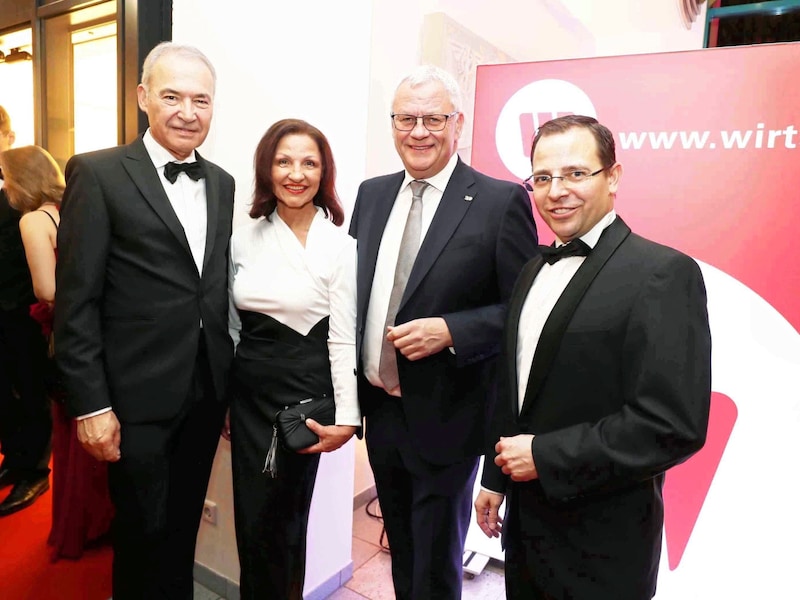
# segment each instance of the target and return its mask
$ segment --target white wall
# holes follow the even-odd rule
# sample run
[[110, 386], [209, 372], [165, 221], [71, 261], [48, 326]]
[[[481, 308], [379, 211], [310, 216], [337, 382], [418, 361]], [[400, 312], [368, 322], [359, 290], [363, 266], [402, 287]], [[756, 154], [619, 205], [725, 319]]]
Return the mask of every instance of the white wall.
[[[221, 4], [210, 0], [174, 0], [173, 40], [196, 45], [208, 54], [219, 74], [213, 130], [201, 151], [237, 178], [235, 226], [245, 221], [252, 185], [252, 157], [257, 142], [270, 124], [283, 117], [300, 117], [316, 125], [329, 137], [337, 163], [338, 187], [349, 220], [358, 184], [366, 177], [402, 169], [392, 143], [389, 117], [392, 95], [399, 79], [423, 59], [422, 31], [426, 14], [441, 13], [516, 62], [695, 49], [702, 47], [704, 12], [690, 30], [684, 27], [675, 0], [455, 0], [307, 0], [300, 4], [241, 0]], [[312, 508], [306, 590], [312, 590], [349, 560], [352, 497], [373, 485], [362, 442], [352, 442], [341, 451], [324, 457]], [[197, 561], [233, 580], [239, 580], [232, 517], [229, 443], [221, 442], [207, 496], [218, 504], [219, 525], [201, 525]]]
[[[507, 62], [522, 62], [700, 49], [703, 45], [703, 28], [705, 21], [705, 8], [690, 30], [684, 26], [678, 6], [678, 0], [495, 0], [488, 2], [481, 0], [390, 0], [373, 3], [370, 94], [367, 140], [367, 172], [370, 176], [402, 168], [392, 145], [387, 142], [390, 132], [389, 114], [393, 92], [399, 79], [423, 58], [421, 34], [425, 14], [441, 12], [510, 58]], [[465, 146], [471, 140], [463, 140]]]

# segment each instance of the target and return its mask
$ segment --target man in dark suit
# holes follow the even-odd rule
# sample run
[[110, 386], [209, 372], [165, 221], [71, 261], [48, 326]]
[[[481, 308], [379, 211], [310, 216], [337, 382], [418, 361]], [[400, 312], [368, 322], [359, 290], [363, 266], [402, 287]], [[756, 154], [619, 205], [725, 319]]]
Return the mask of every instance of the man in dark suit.
[[484, 444], [486, 419], [494, 396], [494, 360], [498, 350], [507, 297], [522, 265], [538, 251], [530, 201], [521, 186], [487, 177], [464, 164], [455, 153], [464, 122], [457, 82], [448, 73], [433, 67], [422, 67], [400, 82], [393, 101], [392, 123], [395, 146], [406, 170], [365, 181], [360, 187], [351, 223], [351, 234], [358, 239], [357, 307], [357, 352], [360, 360], [359, 397], [366, 420], [366, 441], [391, 552], [394, 587], [398, 599], [460, 598], [463, 548], [471, 510], [471, 500], [478, 458]]
[[213, 110], [215, 75], [209, 60], [195, 48], [163, 42], [146, 58], [138, 91], [139, 107], [148, 114], [149, 130], [132, 144], [73, 157], [66, 167], [67, 186], [62, 206], [55, 315], [56, 354], [68, 393], [69, 408], [78, 419], [79, 442], [97, 459], [109, 461], [109, 485], [116, 512], [114, 526], [113, 599], [191, 599], [195, 543], [210, 470], [224, 419], [224, 392], [233, 347], [227, 331], [227, 249], [231, 231], [234, 185], [233, 177], [195, 152], [208, 133]]
[[[45, 384], [47, 358], [45, 341], [39, 324], [30, 316], [29, 309], [36, 300], [19, 228], [20, 213], [10, 206], [3, 185], [3, 177], [0, 171], [0, 448], [4, 454], [0, 468], [0, 489], [13, 485], [10, 492], [0, 504], [0, 516], [6, 516], [29, 506], [49, 488], [50, 439], [52, 426], [49, 401]], [[16, 138], [7, 111], [0, 105], [0, 153], [10, 148]]]
[[[509, 307], [499, 371], [499, 395], [494, 422], [494, 449], [487, 454], [480, 493], [475, 503], [477, 522], [488, 536], [503, 535], [506, 552], [506, 586], [509, 599], [642, 600], [654, 596], [662, 540], [664, 471], [698, 451], [705, 442], [710, 402], [710, 336], [704, 282], [698, 265], [688, 256], [635, 235], [613, 210], [621, 173], [611, 132], [591, 117], [565, 116], [542, 124], [533, 142], [531, 186], [538, 212], [556, 235], [558, 248], [549, 248], [527, 264], [516, 283]], [[496, 513], [506, 493], [508, 504], [504, 522]]]

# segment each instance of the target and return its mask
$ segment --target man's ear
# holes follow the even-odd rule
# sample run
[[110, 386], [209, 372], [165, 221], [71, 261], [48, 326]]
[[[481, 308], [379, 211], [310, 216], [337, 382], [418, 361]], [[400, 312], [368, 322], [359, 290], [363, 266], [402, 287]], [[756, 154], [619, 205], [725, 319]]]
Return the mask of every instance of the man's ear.
[[621, 163], [616, 163], [608, 169], [608, 178], [609, 188], [610, 192], [615, 193], [617, 192], [618, 186], [622, 176], [623, 169]]
[[15, 141], [15, 133], [13, 130], [9, 132], [7, 137], [9, 146], [13, 146], [13, 145]]
[[146, 88], [140, 83], [137, 87], [137, 99], [140, 110], [146, 113], [147, 111], [147, 100], [148, 92]]

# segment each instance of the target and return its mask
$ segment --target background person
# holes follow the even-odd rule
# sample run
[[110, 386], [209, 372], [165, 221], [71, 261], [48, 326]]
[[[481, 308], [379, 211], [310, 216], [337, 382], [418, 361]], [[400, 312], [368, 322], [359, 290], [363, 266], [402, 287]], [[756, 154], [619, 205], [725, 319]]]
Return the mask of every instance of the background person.
[[[0, 446], [4, 458], [0, 466], [0, 488], [13, 486], [0, 505], [0, 516], [9, 515], [31, 505], [49, 488], [49, 468], [51, 445], [51, 417], [45, 381], [47, 361], [46, 346], [39, 324], [30, 316], [30, 306], [36, 302], [19, 226], [21, 213], [10, 206], [7, 194], [8, 187], [0, 171]], [[0, 156], [12, 146], [15, 138], [8, 112], [0, 105]]]
[[[107, 491], [107, 463], [98, 462], [82, 449], [76, 435], [76, 423], [66, 414], [63, 395], [53, 361], [49, 356], [47, 373], [49, 394], [53, 400], [53, 467], [52, 526], [48, 541], [54, 557], [80, 558], [86, 544], [108, 533], [113, 510]], [[0, 154], [0, 166], [6, 175], [9, 194], [13, 206], [23, 214], [19, 223], [27, 261], [38, 302], [31, 307], [31, 314], [40, 325], [43, 338], [47, 339], [52, 331], [55, 294], [55, 274], [57, 255], [57, 232], [60, 218], [58, 209], [64, 189], [64, 179], [59, 167], [46, 150], [36, 146], [26, 146]]]
[[[504, 535], [507, 596], [512, 599], [640, 600], [654, 596], [662, 541], [664, 472], [704, 446], [709, 416], [711, 344], [703, 278], [697, 264], [685, 254], [634, 235], [613, 209], [622, 173], [611, 132], [592, 117], [565, 116], [542, 124], [533, 142], [531, 183], [537, 211], [556, 235], [558, 247], [543, 248], [544, 257], [529, 261], [519, 278], [510, 301], [493, 438], [497, 443], [484, 462], [482, 489], [475, 503], [477, 523], [488, 536]], [[505, 523], [496, 515], [504, 493], [508, 495]]]
[[359, 397], [366, 420], [366, 443], [391, 551], [394, 588], [398, 599], [460, 598], [463, 548], [468, 526], [478, 457], [484, 448], [487, 416], [494, 398], [494, 364], [500, 338], [507, 299], [520, 269], [538, 250], [530, 200], [520, 185], [490, 178], [465, 165], [455, 153], [464, 122], [458, 85], [449, 73], [428, 65], [418, 69], [400, 82], [393, 100], [391, 121], [395, 146], [405, 168], [402, 172], [366, 180], [359, 189], [350, 230], [358, 242], [358, 315]]
[[57, 296], [55, 315], [56, 356], [61, 369], [71, 413], [78, 417], [78, 439], [94, 458], [109, 461], [109, 486], [116, 513], [113, 525], [113, 599], [192, 599], [195, 543], [212, 463], [224, 420], [227, 377], [233, 349], [227, 326], [227, 250], [231, 232], [234, 178], [195, 151], [208, 134], [213, 112], [216, 73], [208, 59], [196, 48], [165, 42], [155, 47], [146, 57], [138, 93], [139, 107], [147, 114], [149, 127], [142, 137], [128, 145], [75, 156], [68, 162], [58, 241]]
[[59, 219], [58, 209], [64, 189], [64, 179], [60, 169], [48, 152], [37, 146], [27, 146], [6, 151], [0, 155], [0, 166], [6, 178], [6, 188], [11, 206], [22, 214], [19, 224], [27, 264], [30, 272], [33, 290], [37, 300], [30, 308], [30, 315], [41, 324], [43, 338], [49, 339], [52, 328], [52, 311], [55, 299], [56, 242]]
[[[355, 360], [355, 241], [339, 228], [344, 215], [335, 190], [336, 169], [328, 141], [318, 129], [302, 120], [288, 119], [274, 123], [261, 139], [255, 154], [255, 190], [250, 223], [235, 230], [231, 241], [230, 290], [230, 330], [237, 347], [232, 374], [233, 392], [230, 411], [235, 524], [241, 570], [240, 593], [243, 600], [266, 597], [301, 600], [305, 573], [307, 523], [320, 453], [336, 450], [351, 438], [362, 421], [356, 395]], [[306, 422], [319, 437], [319, 443], [295, 454], [277, 445], [277, 477], [271, 477], [265, 467], [277, 411], [306, 398], [318, 398], [324, 395], [333, 396], [336, 406], [335, 426]]]

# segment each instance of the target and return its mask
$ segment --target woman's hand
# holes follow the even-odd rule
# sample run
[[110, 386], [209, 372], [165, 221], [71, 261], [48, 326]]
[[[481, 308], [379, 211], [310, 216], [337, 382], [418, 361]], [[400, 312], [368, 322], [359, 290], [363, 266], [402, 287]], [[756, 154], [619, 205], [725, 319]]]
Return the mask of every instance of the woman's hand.
[[340, 425], [323, 426], [312, 419], [306, 419], [305, 423], [308, 428], [319, 437], [319, 442], [309, 447], [299, 451], [300, 454], [306, 454], [327, 452], [331, 452], [336, 450], [346, 443], [356, 432], [356, 427]]

